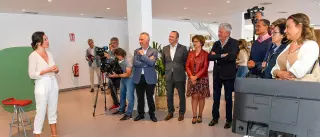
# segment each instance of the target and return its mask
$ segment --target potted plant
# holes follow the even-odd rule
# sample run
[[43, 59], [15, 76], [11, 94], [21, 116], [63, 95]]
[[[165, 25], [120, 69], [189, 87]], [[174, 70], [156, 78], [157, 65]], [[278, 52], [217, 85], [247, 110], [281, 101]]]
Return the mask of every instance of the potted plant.
[[156, 61], [156, 66], [157, 78], [156, 91], [156, 95], [155, 99], [156, 103], [156, 107], [159, 109], [163, 109], [167, 108], [166, 92], [165, 83], [166, 85], [165, 76], [165, 68], [161, 57], [162, 55], [162, 48], [161, 44], [158, 43], [153, 41], [153, 48], [157, 50], [158, 52], [158, 59]]

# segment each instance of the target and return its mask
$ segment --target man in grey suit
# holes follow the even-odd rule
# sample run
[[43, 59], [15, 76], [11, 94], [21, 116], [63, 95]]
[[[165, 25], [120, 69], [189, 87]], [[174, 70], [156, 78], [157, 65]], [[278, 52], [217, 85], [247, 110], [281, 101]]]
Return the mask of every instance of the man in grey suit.
[[184, 120], [184, 116], [186, 109], [186, 101], [185, 90], [186, 78], [185, 67], [188, 55], [188, 52], [187, 47], [178, 43], [179, 37], [179, 33], [176, 31], [172, 31], [169, 36], [169, 41], [170, 45], [168, 45], [163, 48], [162, 59], [163, 63], [165, 66], [165, 76], [166, 84], [167, 96], [168, 114], [165, 119], [167, 121], [173, 118], [173, 114], [175, 110], [174, 107], [173, 103], [174, 91], [175, 87], [178, 91], [180, 100], [179, 103], [180, 108], [179, 113], [178, 121], [180, 121]]
[[144, 96], [146, 93], [148, 103], [150, 119], [154, 122], [157, 122], [157, 119], [155, 115], [155, 108], [154, 97], [153, 99], [154, 93], [155, 85], [157, 82], [157, 77], [155, 69], [155, 65], [158, 55], [158, 54], [157, 50], [150, 47], [149, 44], [150, 38], [148, 33], [144, 32], [140, 34], [139, 41], [141, 46], [142, 47], [135, 50], [134, 53], [133, 66], [134, 70], [133, 75], [133, 83], [135, 83], [136, 91], [138, 102], [138, 111], [139, 115], [134, 119], [134, 121], [138, 121], [142, 119], [144, 119], [144, 110], [145, 100]]
[[99, 81], [100, 87], [101, 85], [101, 90], [103, 90], [102, 83], [100, 75], [100, 59], [96, 54], [96, 47], [94, 45], [94, 41], [92, 39], [88, 39], [88, 43], [89, 47], [86, 51], [86, 59], [88, 63], [89, 67], [90, 79], [91, 88], [90, 92], [94, 92], [94, 70], [96, 73]]

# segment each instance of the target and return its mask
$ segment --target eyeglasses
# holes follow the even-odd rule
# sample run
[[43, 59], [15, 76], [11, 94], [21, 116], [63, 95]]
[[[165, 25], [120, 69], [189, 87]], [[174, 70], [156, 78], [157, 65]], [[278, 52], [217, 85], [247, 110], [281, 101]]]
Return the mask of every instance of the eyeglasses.
[[275, 31], [270, 34], [273, 36], [277, 34], [277, 33], [282, 34], [279, 32], [275, 32]]

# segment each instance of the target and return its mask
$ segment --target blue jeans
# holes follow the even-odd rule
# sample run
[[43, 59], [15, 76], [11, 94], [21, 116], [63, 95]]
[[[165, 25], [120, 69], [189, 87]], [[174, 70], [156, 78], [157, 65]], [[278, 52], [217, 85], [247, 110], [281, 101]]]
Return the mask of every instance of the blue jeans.
[[128, 107], [126, 113], [126, 115], [132, 115], [134, 104], [134, 92], [135, 86], [133, 82], [132, 78], [122, 78], [120, 82], [120, 106], [119, 111], [125, 111], [126, 103], [126, 98], [128, 101]]
[[246, 75], [249, 71], [247, 66], [239, 66], [237, 72], [236, 76], [239, 77], [245, 77]]

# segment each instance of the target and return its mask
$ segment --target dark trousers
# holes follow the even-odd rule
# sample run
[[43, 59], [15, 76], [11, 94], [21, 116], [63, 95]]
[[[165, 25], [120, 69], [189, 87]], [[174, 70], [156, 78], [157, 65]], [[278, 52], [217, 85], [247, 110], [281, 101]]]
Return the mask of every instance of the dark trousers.
[[179, 106], [180, 108], [179, 113], [180, 115], [184, 115], [186, 110], [186, 101], [185, 90], [185, 86], [186, 82], [185, 81], [181, 82], [167, 81], [166, 84], [167, 96], [167, 100], [168, 112], [170, 113], [174, 113], [175, 109], [174, 108], [174, 89], [176, 88], [178, 92], [180, 100], [179, 101]]
[[235, 79], [222, 80], [219, 76], [218, 74], [214, 79], [214, 86], [213, 84], [214, 92], [214, 100], [212, 112], [213, 119], [218, 119], [220, 118], [219, 109], [220, 105], [220, 101], [222, 85], [224, 85], [225, 92], [226, 108], [226, 118], [228, 122], [231, 122], [232, 120], [232, 110], [233, 106], [232, 101], [232, 91], [233, 93]]
[[110, 79], [112, 83], [115, 88], [115, 92], [114, 89], [110, 87], [111, 89], [110, 88], [111, 91], [111, 95], [113, 102], [114, 105], [120, 105], [120, 102], [119, 101], [117, 92], [120, 87], [120, 84], [121, 78], [110, 78]]
[[155, 105], [153, 95], [154, 97], [155, 84], [147, 84], [145, 79], [144, 75], [141, 75], [141, 78], [139, 83], [135, 85], [136, 89], [137, 96], [138, 102], [138, 111], [139, 115], [144, 115], [145, 111], [144, 113], [145, 97], [144, 99], [146, 93], [148, 103], [149, 111], [149, 115], [151, 116], [155, 116]]

